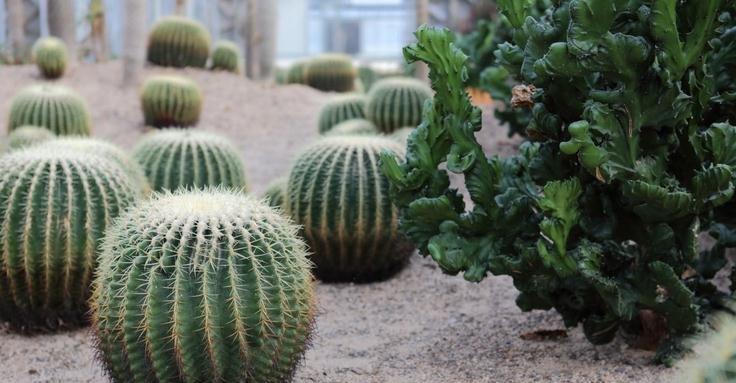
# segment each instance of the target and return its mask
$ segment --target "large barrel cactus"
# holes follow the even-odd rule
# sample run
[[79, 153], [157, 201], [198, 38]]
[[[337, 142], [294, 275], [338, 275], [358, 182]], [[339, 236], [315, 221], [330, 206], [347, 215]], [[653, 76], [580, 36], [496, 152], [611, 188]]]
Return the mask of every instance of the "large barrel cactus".
[[306, 85], [322, 91], [347, 92], [353, 91], [357, 74], [353, 64], [352, 60], [349, 56], [338, 54], [325, 54], [311, 59], [307, 64], [304, 73]]
[[26, 125], [43, 126], [58, 135], [89, 135], [91, 130], [90, 116], [86, 105], [82, 98], [69, 88], [63, 86], [42, 84], [43, 85], [32, 85], [22, 90], [16, 95], [11, 104], [8, 123], [8, 131], [12, 132], [15, 128]]
[[65, 72], [67, 64], [67, 51], [66, 46], [62, 40], [54, 37], [46, 37], [38, 40], [34, 45], [32, 51], [33, 60], [36, 64], [42, 76], [49, 79], [55, 79], [61, 77]]
[[141, 103], [146, 125], [162, 128], [175, 126], [184, 127], [195, 125], [199, 120], [202, 107], [202, 94], [196, 83], [184, 77], [169, 75], [151, 77], [144, 82], [141, 93]]
[[205, 67], [210, 53], [210, 35], [203, 25], [191, 19], [177, 16], [169, 16], [163, 18], [152, 27], [149, 37], [147, 52], [147, 60], [155, 65], [175, 67]]
[[366, 96], [357, 94], [339, 96], [331, 100], [321, 108], [319, 119], [319, 130], [321, 134], [326, 133], [336, 125], [347, 120], [363, 118], [365, 117]]
[[286, 177], [280, 177], [273, 181], [268, 185], [266, 190], [263, 196], [263, 198], [270, 206], [279, 208], [283, 208], [285, 204], [286, 200], [286, 189], [288, 178]]
[[425, 101], [431, 98], [433, 94], [432, 90], [421, 81], [415, 79], [398, 77], [381, 80], [374, 85], [369, 93], [366, 114], [379, 128], [383, 133], [390, 133], [400, 128], [409, 126], [416, 127], [422, 122], [422, 114]]
[[216, 44], [212, 54], [211, 65], [211, 69], [216, 70], [222, 70], [236, 73], [240, 72], [241, 53], [239, 47], [234, 43], [230, 41], [221, 41]]
[[413, 248], [398, 231], [398, 213], [389, 196], [389, 183], [379, 170], [378, 156], [381, 151], [403, 153], [402, 147], [394, 141], [386, 138], [363, 136], [330, 136], [318, 141], [299, 156], [290, 175], [287, 190], [287, 211], [297, 223], [303, 226], [303, 234], [313, 253], [312, 258], [316, 266], [316, 275], [324, 281], [368, 281], [386, 278], [404, 266]]
[[48, 148], [43, 144], [36, 147], [14, 151], [0, 157], [0, 320], [10, 322], [13, 327], [28, 331], [44, 328], [54, 329], [79, 325], [85, 322], [91, 281], [98, 260], [98, 247], [106, 226], [140, 196], [128, 176], [116, 165], [106, 159], [83, 152]]
[[352, 119], [340, 123], [336, 125], [325, 134], [326, 136], [347, 135], [379, 135], [380, 133], [375, 125], [371, 121], [364, 119]]
[[315, 311], [312, 280], [304, 243], [298, 238], [296, 227], [263, 203], [237, 193], [208, 190], [161, 195], [131, 210], [110, 229], [104, 243], [100, 268], [95, 281], [92, 302], [94, 327], [105, 366], [114, 382], [283, 382], [289, 380], [307, 345]]
[[43, 127], [27, 125], [25, 126], [21, 126], [12, 131], [8, 136], [8, 145], [11, 150], [19, 149], [32, 146], [54, 139], [56, 136], [49, 130]]
[[179, 188], [201, 188], [207, 186], [219, 186], [243, 189], [247, 186], [243, 164], [236, 148], [230, 144], [226, 138], [214, 134], [198, 131], [179, 129], [168, 129], [149, 133], [134, 149], [133, 156], [143, 168], [151, 186], [154, 191], [167, 190], [173, 191]]

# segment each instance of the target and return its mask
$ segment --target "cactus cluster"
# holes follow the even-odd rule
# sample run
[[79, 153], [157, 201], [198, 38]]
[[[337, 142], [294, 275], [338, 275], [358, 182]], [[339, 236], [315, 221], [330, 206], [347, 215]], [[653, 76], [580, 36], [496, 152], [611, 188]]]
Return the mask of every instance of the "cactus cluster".
[[56, 136], [49, 130], [43, 127], [28, 125], [21, 126], [13, 130], [8, 136], [8, 145], [11, 150], [19, 149], [32, 146], [54, 139]]
[[239, 47], [234, 43], [230, 41], [219, 41], [215, 46], [212, 54], [211, 63], [211, 69], [216, 70], [222, 70], [236, 73], [240, 72], [241, 53]]
[[321, 108], [319, 119], [319, 130], [321, 134], [325, 134], [336, 125], [342, 122], [353, 119], [361, 119], [365, 117], [365, 108], [367, 100], [365, 96], [357, 94], [339, 96], [331, 100]]
[[32, 51], [33, 60], [36, 64], [42, 76], [49, 79], [55, 79], [61, 77], [65, 72], [67, 64], [67, 48], [63, 41], [54, 37], [46, 37], [38, 40], [34, 45]]
[[269, 206], [276, 208], [283, 208], [285, 204], [286, 198], [286, 186], [288, 181], [288, 177], [280, 177], [273, 181], [268, 185], [264, 194], [263, 198]]
[[324, 135], [328, 136], [349, 135], [376, 135], [380, 134], [377, 128], [371, 121], [364, 119], [352, 119], [340, 123], [335, 126]]
[[149, 36], [147, 51], [147, 59], [150, 63], [161, 66], [178, 67], [197, 67], [202, 68], [206, 66], [210, 51], [210, 35], [203, 25], [196, 21], [187, 18], [176, 16], [163, 17], [153, 26]]
[[142, 167], [151, 187], [155, 191], [168, 190], [173, 191], [179, 188], [200, 188], [208, 186], [220, 186], [230, 188], [245, 189], [246, 185], [244, 166], [236, 149], [223, 137], [210, 133], [185, 129], [168, 129], [150, 132], [135, 148], [133, 152], [133, 157]]
[[78, 151], [48, 148], [43, 144], [36, 147], [13, 151], [0, 158], [0, 319], [22, 330], [46, 328], [74, 327], [85, 322], [91, 281], [98, 260], [98, 247], [107, 225], [139, 197], [130, 179], [118, 166], [101, 157]]
[[374, 85], [368, 95], [368, 101], [366, 109], [366, 114], [370, 120], [374, 122], [381, 132], [388, 134], [402, 127], [417, 127], [422, 121], [423, 104], [434, 95], [430, 87], [418, 80], [409, 78], [396, 77], [382, 80]]
[[73, 91], [67, 87], [56, 85], [40, 84], [42, 85], [32, 85], [22, 90], [16, 95], [11, 104], [8, 123], [8, 131], [11, 132], [20, 126], [29, 125], [45, 127], [57, 135], [89, 135], [91, 130], [90, 116], [85, 102]]
[[203, 98], [199, 87], [192, 81], [184, 77], [169, 75], [152, 77], [146, 80], [141, 90], [141, 104], [146, 125], [162, 128], [175, 126], [184, 127], [195, 125], [199, 120], [202, 108], [202, 102]]
[[353, 64], [352, 60], [349, 56], [338, 54], [325, 54], [316, 57], [309, 60], [304, 71], [304, 83], [309, 86], [322, 91], [347, 92], [353, 91], [357, 74]]
[[385, 278], [397, 271], [405, 264], [413, 248], [398, 231], [398, 211], [389, 196], [389, 183], [379, 170], [379, 153], [384, 150], [399, 154], [404, 152], [399, 144], [387, 138], [362, 136], [330, 136], [318, 141], [298, 157], [290, 174], [287, 190], [287, 211], [297, 223], [303, 226], [303, 234], [313, 253], [312, 258], [316, 266], [316, 273], [319, 278], [328, 281], [367, 281]]
[[110, 229], [102, 247], [102, 261], [95, 281], [92, 300], [93, 322], [102, 358], [114, 382], [174, 382], [281, 382], [289, 380], [308, 343], [315, 310], [310, 266], [305, 245], [297, 236], [297, 227], [262, 203], [234, 192], [206, 191], [164, 194], [131, 210]]

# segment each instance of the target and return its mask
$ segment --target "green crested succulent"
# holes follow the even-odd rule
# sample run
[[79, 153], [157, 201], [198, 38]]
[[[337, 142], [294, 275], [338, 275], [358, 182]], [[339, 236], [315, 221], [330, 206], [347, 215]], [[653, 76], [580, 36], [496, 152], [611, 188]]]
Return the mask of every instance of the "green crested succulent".
[[261, 202], [237, 192], [208, 189], [201, 191], [160, 194], [130, 210], [109, 229], [102, 246], [102, 254], [91, 301], [93, 325], [101, 358], [113, 382], [288, 382], [308, 345], [316, 309], [312, 280], [306, 247], [297, 234], [298, 229], [289, 220]]
[[716, 331], [711, 333], [695, 346], [696, 355], [682, 365], [682, 372], [676, 381], [682, 383], [727, 383], [736, 381], [736, 322], [732, 316], [724, 316], [718, 319]]
[[350, 92], [354, 90], [357, 74], [350, 56], [339, 54], [323, 54], [308, 61], [304, 70], [304, 83], [309, 86], [322, 91], [343, 92]]
[[342, 122], [353, 119], [363, 119], [365, 116], [366, 97], [359, 94], [350, 94], [335, 97], [322, 107], [319, 118], [319, 130], [321, 134], [325, 134], [335, 126]]
[[243, 163], [238, 151], [226, 138], [210, 133], [185, 129], [172, 129], [154, 131], [146, 135], [134, 149], [133, 157], [142, 167], [151, 187], [155, 191], [167, 190], [174, 191], [180, 188], [202, 188], [208, 186], [218, 186], [235, 189], [246, 189], [246, 180]]
[[215, 46], [212, 53], [211, 64], [211, 69], [216, 70], [222, 70], [240, 74], [241, 56], [240, 48], [236, 44], [230, 41], [219, 41]]
[[43, 127], [28, 125], [15, 128], [8, 136], [8, 145], [11, 150], [24, 148], [36, 145], [56, 138], [56, 136], [49, 130]]
[[143, 83], [141, 94], [141, 103], [146, 125], [160, 128], [175, 127], [184, 127], [196, 125], [199, 120], [202, 108], [202, 93], [197, 84], [187, 78], [171, 75], [152, 76]]
[[357, 118], [359, 119], [352, 119], [344, 121], [335, 126], [323, 135], [327, 136], [354, 135], [378, 135], [380, 134], [376, 126], [369, 120]]
[[422, 82], [416, 79], [400, 77], [383, 79], [374, 85], [368, 95], [368, 102], [366, 108], [366, 116], [378, 127], [381, 132], [388, 134], [400, 128], [410, 126], [417, 126], [421, 123], [424, 103], [432, 97], [432, 90]]
[[174, 67], [195, 67], [202, 68], [206, 66], [210, 51], [210, 34], [201, 23], [188, 18], [177, 16], [168, 16], [159, 20], [152, 28], [148, 40], [147, 59], [150, 63], [161, 66]]
[[269, 206], [276, 208], [284, 208], [286, 200], [286, 189], [288, 178], [286, 177], [280, 177], [270, 183], [267, 187], [265, 193], [264, 191], [263, 199], [267, 202]]
[[323, 138], [311, 146], [297, 158], [290, 174], [287, 189], [287, 211], [297, 224], [303, 226], [303, 235], [311, 249], [316, 275], [324, 281], [369, 281], [385, 278], [393, 274], [406, 264], [413, 248], [398, 231], [398, 211], [389, 196], [389, 182], [380, 172], [378, 158], [380, 152], [385, 151], [401, 154], [403, 150], [395, 141], [380, 137], [356, 136], [334, 136]]
[[46, 37], [38, 40], [34, 45], [32, 49], [33, 60], [36, 64], [42, 76], [49, 79], [55, 79], [61, 77], [65, 72], [67, 64], [67, 48], [63, 41], [54, 37]]
[[307, 62], [302, 60], [294, 63], [289, 67], [286, 74], [286, 78], [285, 82], [288, 84], [306, 84], [305, 73]]
[[12, 101], [9, 114], [8, 129], [9, 133], [21, 126], [30, 125], [44, 127], [59, 136], [69, 135], [86, 136], [90, 134], [91, 128], [90, 115], [83, 99], [72, 90], [63, 86], [43, 84], [28, 86], [19, 92]]
[[83, 152], [46, 147], [42, 145], [14, 151], [0, 157], [0, 231], [0, 320], [7, 321], [15, 328], [25, 331], [74, 327], [85, 323], [91, 282], [98, 260], [98, 246], [109, 223], [140, 197], [129, 177], [117, 165], [106, 159]]

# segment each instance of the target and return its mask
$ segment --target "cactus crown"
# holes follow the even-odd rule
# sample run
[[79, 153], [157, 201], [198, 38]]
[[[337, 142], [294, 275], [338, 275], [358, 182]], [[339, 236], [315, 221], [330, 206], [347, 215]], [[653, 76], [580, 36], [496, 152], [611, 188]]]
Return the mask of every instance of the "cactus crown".
[[304, 243], [296, 236], [297, 228], [285, 218], [261, 202], [236, 192], [208, 189], [203, 191], [167, 193], [161, 194], [131, 210], [110, 229], [104, 243], [102, 261], [95, 282], [92, 303], [94, 325], [102, 358], [114, 381], [269, 382], [280, 382], [288, 380], [307, 345], [314, 315], [314, 298], [310, 267]]
[[230, 41], [219, 41], [215, 46], [212, 55], [211, 69], [216, 70], [223, 70], [238, 73], [240, 72], [240, 67], [241, 57], [240, 48], [234, 43]]
[[324, 54], [311, 59], [306, 66], [304, 75], [306, 84], [316, 89], [324, 91], [349, 92], [353, 90], [355, 85], [356, 73], [352, 60], [350, 56], [339, 54]]
[[378, 135], [379, 133], [378, 129], [371, 121], [364, 119], [350, 119], [342, 122], [336, 125], [324, 135], [326, 136], [347, 135]]
[[42, 76], [49, 79], [55, 79], [61, 77], [64, 73], [67, 63], [67, 48], [63, 41], [54, 37], [46, 37], [38, 40], [34, 45], [32, 51], [33, 60], [36, 64]]
[[184, 77], [171, 75], [149, 77], [143, 84], [141, 94], [141, 103], [146, 124], [152, 126], [161, 128], [175, 126], [183, 127], [195, 125], [199, 120], [201, 112], [203, 98], [200, 89], [196, 83]]
[[367, 100], [365, 96], [357, 94], [349, 94], [336, 97], [328, 102], [321, 110], [319, 118], [319, 130], [321, 134], [326, 133], [336, 125], [347, 120], [356, 119], [361, 119], [365, 117], [365, 108]]
[[207, 186], [219, 186], [244, 189], [246, 185], [244, 166], [236, 148], [232, 146], [228, 140], [220, 136], [205, 132], [182, 129], [168, 129], [149, 133], [136, 147], [133, 154], [136, 161], [142, 166], [152, 188], [156, 191], [167, 189], [172, 191], [181, 188], [201, 188]]
[[16, 95], [11, 104], [7, 131], [11, 132], [18, 127], [25, 125], [43, 126], [58, 135], [81, 135], [85, 136], [90, 134], [90, 116], [85, 102], [73, 91], [67, 87], [56, 85], [40, 84], [42, 85], [32, 85], [23, 89]]
[[8, 136], [8, 144], [10, 149], [19, 149], [31, 146], [54, 139], [56, 136], [49, 130], [43, 127], [29, 125], [25, 125], [15, 128]]
[[424, 103], [433, 96], [433, 92], [426, 84], [416, 79], [396, 77], [378, 81], [369, 92], [366, 112], [368, 119], [372, 120], [383, 133], [390, 133], [397, 129], [408, 126], [415, 127], [421, 123]]
[[208, 59], [210, 50], [210, 34], [202, 24], [191, 19], [177, 16], [169, 16], [161, 19], [153, 26], [149, 37], [147, 57], [148, 61], [156, 65], [176, 67], [194, 67], [205, 68]]

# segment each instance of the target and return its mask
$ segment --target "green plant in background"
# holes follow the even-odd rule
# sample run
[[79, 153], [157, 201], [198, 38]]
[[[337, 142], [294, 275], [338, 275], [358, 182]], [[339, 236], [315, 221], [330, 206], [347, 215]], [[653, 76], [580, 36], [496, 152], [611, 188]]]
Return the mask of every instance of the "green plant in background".
[[34, 45], [32, 51], [33, 60], [36, 64], [42, 76], [49, 79], [55, 79], [60, 77], [64, 74], [67, 64], [67, 48], [63, 41], [54, 37], [46, 37], [38, 40]]
[[59, 136], [68, 135], [89, 135], [91, 130], [90, 116], [86, 105], [82, 98], [72, 90], [63, 86], [42, 84], [29, 86], [20, 91], [13, 99], [10, 107], [8, 125], [8, 133], [23, 125], [43, 126]]
[[335, 126], [345, 121], [353, 119], [361, 119], [365, 117], [365, 108], [367, 100], [365, 96], [358, 94], [350, 94], [335, 97], [322, 107], [319, 118], [319, 130], [321, 134], [325, 134]]
[[221, 41], [216, 44], [212, 54], [211, 65], [211, 69], [216, 70], [222, 70], [240, 74], [240, 65], [242, 54], [241, 56], [240, 48], [234, 43], [230, 41]]
[[196, 125], [200, 118], [203, 97], [200, 89], [196, 83], [184, 77], [169, 75], [151, 77], [144, 82], [141, 93], [141, 103], [146, 125], [162, 128], [171, 127], [184, 127]]
[[268, 185], [264, 194], [263, 199], [267, 202], [269, 206], [276, 208], [284, 208], [286, 200], [286, 189], [288, 178], [286, 177], [280, 177], [273, 181]]
[[357, 74], [350, 56], [339, 54], [323, 54], [308, 61], [304, 69], [304, 84], [322, 91], [345, 92], [349, 92], [354, 90]]
[[210, 133], [185, 129], [169, 129], [152, 132], [146, 135], [134, 149], [133, 156], [143, 169], [151, 187], [155, 191], [167, 190], [174, 191], [180, 188], [202, 188], [208, 186], [218, 186], [236, 189], [245, 189], [246, 181], [243, 162], [240, 158], [238, 151], [226, 138]]
[[371, 121], [364, 119], [351, 119], [342, 122], [336, 125], [324, 135], [328, 136], [351, 135], [376, 135], [380, 134], [377, 128]]
[[702, 344], [695, 346], [697, 356], [686, 362], [682, 369], [683, 373], [678, 376], [677, 382], [684, 383], [728, 383], [736, 380], [736, 321], [731, 317], [722, 317], [718, 322], [716, 332], [711, 333], [703, 339]]
[[194, 67], [205, 68], [210, 52], [210, 34], [202, 24], [192, 19], [176, 16], [168, 16], [161, 19], [152, 27], [149, 37], [147, 51], [147, 59], [150, 63], [161, 66], [174, 67]]
[[[703, 123], [704, 112], [714, 96], [705, 67], [722, 0], [693, 1], [635, 1], [560, 0], [542, 16], [529, 16], [530, 2], [507, 1], [499, 3], [516, 29], [515, 42], [500, 47], [500, 61], [526, 85], [518, 89], [517, 104], [532, 109], [532, 119], [527, 130], [536, 142], [524, 144], [519, 155], [507, 159], [487, 158], [473, 134], [481, 128], [481, 111], [471, 105], [464, 90], [467, 78], [466, 57], [453, 43], [453, 35], [444, 29], [422, 28], [417, 32], [418, 42], [405, 49], [406, 60], [429, 63], [435, 98], [425, 111], [425, 120], [409, 138], [406, 161], [400, 165], [391, 155], [383, 156], [383, 170], [392, 183], [396, 203], [401, 207], [403, 231], [448, 274], [462, 273], [468, 281], [481, 281], [489, 273], [511, 276], [520, 294], [516, 302], [523, 311], [556, 309], [568, 327], [582, 323], [585, 336], [595, 344], [609, 343], [620, 330], [638, 340], [659, 344], [658, 361], [671, 362], [682, 350], [680, 339], [699, 330], [705, 316], [720, 308], [729, 295], [716, 289], [710, 282], [726, 261], [715, 252], [698, 253], [698, 236], [710, 223], [709, 218], [734, 196], [732, 154], [736, 149], [736, 128], [726, 123]], [[472, 204], [468, 209], [459, 191], [451, 187], [447, 171], [462, 175]]]
[[37, 147], [13, 151], [0, 158], [0, 252], [0, 320], [7, 321], [15, 328], [25, 331], [74, 327], [86, 323], [87, 303], [90, 293], [89, 288], [98, 258], [98, 245], [108, 224], [140, 196], [129, 178], [117, 165], [105, 159], [82, 152], [47, 148], [43, 144]]
[[33, 146], [47, 141], [52, 140], [56, 137], [51, 131], [43, 127], [27, 125], [18, 127], [8, 134], [8, 145], [11, 150]]
[[420, 125], [422, 118], [422, 113], [424, 102], [432, 97], [432, 90], [421, 81], [409, 78], [396, 77], [382, 80], [374, 85], [368, 95], [368, 103], [366, 109], [367, 117], [378, 127], [380, 131], [387, 134], [403, 127]]
[[305, 72], [307, 64], [307, 61], [297, 61], [289, 67], [287, 71], [286, 78], [286, 84], [306, 84], [305, 76]]
[[395, 141], [379, 137], [357, 136], [333, 136], [319, 140], [298, 157], [290, 173], [287, 190], [287, 211], [296, 223], [303, 226], [303, 235], [310, 247], [316, 268], [315, 272], [320, 279], [328, 281], [369, 281], [385, 278], [396, 272], [406, 263], [413, 248], [398, 231], [398, 211], [389, 197], [389, 181], [379, 172], [378, 155], [383, 149], [399, 154], [404, 151]]
[[263, 203], [236, 192], [208, 189], [204, 191], [165, 193], [128, 211], [109, 231], [102, 247], [101, 261], [91, 301], [94, 328], [105, 367], [114, 382], [279, 382], [288, 381], [308, 344], [315, 312], [313, 285], [305, 245], [297, 236], [297, 227]]

